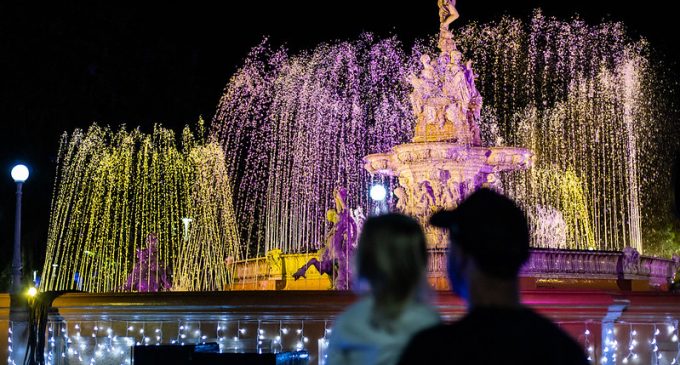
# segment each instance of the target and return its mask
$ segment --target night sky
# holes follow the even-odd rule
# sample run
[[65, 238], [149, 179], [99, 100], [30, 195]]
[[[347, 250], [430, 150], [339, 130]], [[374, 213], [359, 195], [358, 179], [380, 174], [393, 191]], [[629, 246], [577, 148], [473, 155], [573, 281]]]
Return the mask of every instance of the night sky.
[[[124, 124], [149, 131], [154, 123], [159, 122], [178, 131], [186, 124], [195, 122], [199, 116], [211, 120], [224, 86], [252, 47], [268, 36], [273, 45], [285, 45], [293, 51], [310, 48], [323, 41], [356, 38], [365, 30], [384, 36], [395, 34], [408, 45], [416, 39], [435, 35], [438, 27], [436, 0], [387, 1], [351, 0], [333, 2], [307, 1], [266, 1], [194, 2], [154, 1], [137, 2], [52, 2], [48, 5], [31, 2], [6, 1], [0, 4], [0, 233], [2, 282], [9, 273], [13, 235], [15, 191], [9, 172], [14, 163], [20, 161], [30, 166], [31, 175], [24, 188], [23, 240], [26, 266], [23, 273], [42, 267], [59, 135], [75, 128], [85, 128], [93, 122], [114, 126]], [[548, 15], [569, 18], [577, 14], [591, 24], [604, 19], [625, 22], [632, 34], [647, 37], [656, 53], [663, 56], [665, 66], [677, 71], [679, 57], [678, 16], [671, 2], [651, 1], [635, 4], [607, 0], [573, 1], [569, 2], [552, 0], [503, 2], [459, 0], [460, 23], [490, 20], [504, 14], [527, 18], [539, 6]]]

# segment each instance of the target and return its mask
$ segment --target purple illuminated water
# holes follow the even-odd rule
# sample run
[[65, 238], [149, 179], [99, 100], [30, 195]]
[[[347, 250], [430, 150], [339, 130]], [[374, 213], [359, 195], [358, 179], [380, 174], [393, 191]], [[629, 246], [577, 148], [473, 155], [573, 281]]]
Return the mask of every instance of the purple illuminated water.
[[241, 70], [230, 79], [213, 124], [213, 132], [223, 143], [230, 166], [230, 175], [239, 177], [234, 188], [236, 209], [241, 218], [240, 227], [245, 239], [252, 242], [246, 255], [260, 254], [271, 248], [281, 248], [287, 251], [315, 249], [322, 241], [325, 229], [324, 211], [333, 206], [332, 192], [337, 187], [348, 188], [348, 207], [366, 206], [368, 202], [367, 189], [372, 179], [362, 168], [362, 158], [369, 153], [386, 150], [395, 144], [410, 139], [412, 127], [411, 107], [408, 101], [409, 86], [404, 81], [414, 64], [396, 39], [373, 40], [369, 35], [357, 41], [321, 45], [313, 51], [293, 56], [261, 46], [254, 49]]
[[[642, 190], [653, 181], [658, 173], [643, 163], [657, 119], [656, 104], [650, 102], [656, 86], [645, 42], [631, 39], [620, 22], [589, 25], [578, 19], [565, 21], [546, 17], [537, 12], [528, 22], [506, 17], [488, 24], [472, 24], [454, 31], [454, 38], [479, 75], [477, 86], [485, 100], [481, 127], [484, 144], [528, 147], [537, 154], [537, 165], [533, 170], [503, 177], [504, 190], [521, 201], [537, 222], [559, 217], [560, 222], [550, 222], [534, 234], [534, 246], [591, 249], [620, 249], [629, 245], [641, 250]], [[407, 76], [418, 71], [420, 51], [437, 52], [424, 46], [408, 51], [396, 38], [378, 39], [366, 34], [358, 40], [323, 44], [312, 50], [294, 55], [265, 43], [253, 49], [240, 70], [229, 80], [212, 125], [212, 133], [223, 145], [230, 176], [234, 176], [234, 199], [243, 245], [243, 257], [261, 256], [270, 249], [281, 248], [285, 253], [318, 249], [325, 231], [324, 211], [333, 206], [332, 193], [337, 186], [348, 189], [348, 205], [370, 211], [367, 191], [373, 180], [362, 168], [362, 157], [411, 140], [414, 120], [408, 98], [410, 87]], [[552, 228], [561, 239], [542, 242]]]

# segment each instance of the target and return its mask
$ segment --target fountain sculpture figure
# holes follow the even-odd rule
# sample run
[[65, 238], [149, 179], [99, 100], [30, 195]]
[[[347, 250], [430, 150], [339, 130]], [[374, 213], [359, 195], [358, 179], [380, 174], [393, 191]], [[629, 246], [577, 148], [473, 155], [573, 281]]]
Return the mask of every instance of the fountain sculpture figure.
[[440, 53], [435, 59], [426, 54], [421, 56], [422, 69], [419, 75], [410, 75], [409, 81], [413, 88], [410, 98], [415, 119], [413, 142], [394, 146], [390, 152], [365, 156], [365, 167], [371, 174], [398, 177], [399, 185], [394, 191], [397, 210], [417, 218], [425, 228], [430, 251], [430, 276], [435, 281], [444, 279], [445, 268], [444, 253], [446, 242], [443, 232], [427, 224], [428, 217], [437, 210], [454, 208], [463, 199], [474, 190], [483, 187], [500, 189], [499, 172], [530, 168], [534, 161], [534, 154], [528, 149], [511, 147], [482, 147], [479, 127], [482, 98], [475, 86], [475, 76], [471, 61], [464, 62], [462, 55], [457, 49], [449, 26], [458, 16], [453, 0], [439, 0], [440, 33], [438, 45]]
[[321, 274], [327, 274], [332, 280], [334, 289], [346, 290], [350, 289], [351, 270], [350, 259], [358, 243], [358, 234], [364, 219], [361, 207], [351, 211], [347, 206], [347, 189], [338, 187], [334, 192], [335, 208], [329, 209], [326, 214], [327, 220], [333, 224], [326, 236], [326, 241], [319, 252], [321, 259], [312, 258], [292, 275], [295, 281], [304, 276], [311, 265]]

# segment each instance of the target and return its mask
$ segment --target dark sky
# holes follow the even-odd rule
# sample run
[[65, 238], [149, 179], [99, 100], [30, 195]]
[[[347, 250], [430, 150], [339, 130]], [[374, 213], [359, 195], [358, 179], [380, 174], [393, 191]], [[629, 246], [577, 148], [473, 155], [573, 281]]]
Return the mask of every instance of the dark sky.
[[[309, 48], [322, 41], [355, 38], [364, 30], [383, 35], [396, 34], [408, 44], [414, 39], [430, 36], [438, 30], [436, 0], [386, 1], [358, 0], [330, 1], [228, 1], [184, 2], [151, 0], [135, 2], [59, 1], [45, 5], [34, 2], [5, 1], [0, 4], [0, 249], [0, 268], [6, 268], [10, 260], [13, 235], [15, 188], [8, 173], [16, 160], [30, 165], [32, 175], [24, 187], [24, 220], [23, 239], [29, 263], [24, 272], [40, 267], [45, 244], [58, 140], [62, 132], [85, 127], [94, 121], [115, 126], [124, 123], [149, 130], [154, 121], [178, 129], [202, 115], [207, 121], [211, 119], [224, 86], [250, 49], [268, 35], [274, 45], [286, 44], [292, 50]], [[502, 2], [459, 0], [460, 22], [489, 20], [504, 14], [526, 17], [538, 6], [547, 14], [567, 18], [578, 14], [588, 22], [597, 22], [603, 19], [624, 21], [633, 34], [642, 35], [671, 63], [679, 59], [678, 16], [667, 1], [647, 1], [639, 4], [612, 0], [566, 1], [547, 0]]]

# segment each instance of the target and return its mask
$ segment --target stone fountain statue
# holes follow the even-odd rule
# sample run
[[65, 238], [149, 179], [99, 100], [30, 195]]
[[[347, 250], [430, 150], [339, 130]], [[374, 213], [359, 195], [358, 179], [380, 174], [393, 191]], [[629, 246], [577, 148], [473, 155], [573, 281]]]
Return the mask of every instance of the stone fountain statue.
[[438, 210], [455, 208], [459, 202], [476, 189], [483, 187], [500, 189], [499, 172], [530, 168], [535, 156], [528, 149], [511, 147], [482, 147], [479, 126], [483, 99], [475, 85], [476, 76], [470, 61], [464, 62], [462, 53], [458, 51], [449, 27], [459, 16], [455, 6], [455, 0], [439, 0], [440, 35], [438, 45], [440, 53], [435, 59], [426, 54], [421, 57], [422, 68], [419, 74], [410, 76], [409, 81], [413, 88], [410, 98], [415, 119], [414, 136], [412, 142], [393, 147], [390, 152], [374, 154], [365, 157], [365, 168], [372, 174], [399, 177], [399, 186], [393, 191], [397, 198], [396, 209], [404, 213], [416, 217], [425, 228], [430, 252], [430, 275], [444, 277], [445, 269], [444, 251], [448, 243], [443, 232], [427, 224], [430, 215]]
[[470, 61], [463, 63], [461, 54], [456, 48], [449, 26], [459, 15], [455, 8], [455, 1], [445, 0], [439, 0], [440, 32], [439, 41], [440, 55], [433, 60], [428, 54], [421, 57], [423, 68], [419, 76], [411, 75], [409, 80], [413, 88], [410, 98], [416, 120], [414, 142], [445, 141], [451, 141], [459, 144], [477, 146], [481, 145], [479, 126], [480, 113], [482, 105], [482, 98], [475, 86], [475, 75]]
[[347, 208], [347, 189], [338, 187], [334, 192], [335, 207], [328, 210], [325, 217], [333, 225], [327, 234], [325, 242], [320, 251], [321, 260], [312, 258], [292, 275], [295, 281], [305, 276], [308, 269], [313, 266], [321, 274], [326, 274], [332, 278], [333, 289], [350, 290], [350, 281], [352, 277], [350, 259], [357, 246], [358, 240], [358, 235], [365, 219], [364, 215], [360, 208], [354, 210]]
[[153, 232], [148, 235], [146, 240], [147, 248], [137, 250], [137, 259], [132, 271], [128, 276], [126, 282], [123, 286], [123, 290], [127, 291], [148, 292], [156, 292], [164, 290], [170, 290], [172, 285], [167, 276], [165, 263], [158, 258], [158, 236]]

